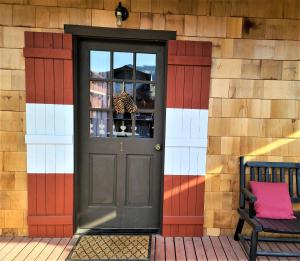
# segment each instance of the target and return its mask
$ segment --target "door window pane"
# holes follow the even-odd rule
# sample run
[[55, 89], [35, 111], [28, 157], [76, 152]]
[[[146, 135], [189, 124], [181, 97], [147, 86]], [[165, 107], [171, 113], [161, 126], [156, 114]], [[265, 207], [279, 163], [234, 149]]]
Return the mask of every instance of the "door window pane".
[[124, 85], [124, 91], [132, 96], [133, 96], [133, 84], [131, 83], [125, 83], [123, 84], [123, 82], [113, 82], [113, 96], [115, 97], [120, 94], [121, 94], [121, 93], [123, 89], [123, 85]]
[[154, 134], [154, 117], [153, 113], [137, 113], [136, 116], [136, 121], [135, 136], [139, 138], [153, 138]]
[[136, 55], [136, 79], [141, 80], [148, 81], [152, 81], [156, 80], [156, 54], [138, 53]]
[[120, 114], [114, 113], [113, 134], [114, 137], [128, 137], [132, 136], [132, 125], [131, 114], [129, 113]]
[[113, 57], [113, 77], [116, 79], [132, 79], [133, 75], [133, 53], [121, 52], [114, 52]]
[[90, 51], [90, 77], [93, 78], [105, 79], [110, 78], [110, 52], [104, 51]]
[[109, 135], [109, 123], [108, 112], [92, 111], [90, 111], [90, 136], [93, 137], [108, 137]]
[[147, 84], [140, 83], [136, 84], [136, 105], [137, 105], [139, 109], [154, 109], [155, 93], [155, 85], [153, 84]]
[[90, 107], [93, 108], [109, 108], [110, 106], [110, 90], [109, 85], [107, 82], [95, 81], [90, 81]]

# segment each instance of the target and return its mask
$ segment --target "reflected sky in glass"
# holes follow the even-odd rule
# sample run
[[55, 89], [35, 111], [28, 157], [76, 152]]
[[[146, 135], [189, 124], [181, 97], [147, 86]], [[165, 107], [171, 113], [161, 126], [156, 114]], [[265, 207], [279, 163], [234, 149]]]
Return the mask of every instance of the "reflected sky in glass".
[[[136, 78], [140, 80], [155, 80], [156, 78], [156, 54], [142, 53], [137, 53], [136, 56], [136, 65], [137, 69]], [[143, 72], [145, 74], [143, 74], [139, 72]]]
[[133, 65], [133, 53], [123, 52], [114, 52], [114, 63], [113, 68], [115, 69], [125, 66], [123, 65], [128, 65], [132, 67]]
[[[103, 78], [107, 78], [109, 77], [108, 73], [110, 70], [110, 52], [104, 51], [90, 51], [90, 64], [91, 76]], [[93, 74], [97, 74], [98, 75], [93, 75]]]

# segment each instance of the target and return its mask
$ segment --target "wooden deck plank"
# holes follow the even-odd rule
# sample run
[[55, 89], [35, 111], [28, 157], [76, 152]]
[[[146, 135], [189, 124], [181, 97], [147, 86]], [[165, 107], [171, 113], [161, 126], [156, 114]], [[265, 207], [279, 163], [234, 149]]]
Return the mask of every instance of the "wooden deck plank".
[[50, 238], [42, 238], [40, 241], [34, 248], [26, 258], [25, 261], [30, 261], [35, 260], [38, 256], [43, 250], [47, 245], [50, 240]]
[[46, 247], [43, 250], [38, 256], [35, 261], [42, 261], [47, 260], [48, 257], [56, 247], [60, 240], [59, 238], [52, 238], [48, 243]]
[[166, 251], [165, 249], [166, 255], [166, 260], [169, 261], [175, 260], [175, 253], [174, 242], [173, 237], [166, 237], [165, 240], [165, 245]]
[[213, 237], [210, 237], [212, 244], [218, 259], [221, 260], [227, 260], [227, 257], [222, 246], [220, 242], [219, 237], [211, 236]]
[[4, 256], [5, 258], [7, 254], [15, 248], [22, 239], [22, 237], [14, 237], [9, 243], [8, 245], [0, 250], [0, 260], [4, 260]]
[[233, 249], [233, 250], [240, 261], [244, 261], [248, 260], [248, 259], [241, 245], [238, 241], [235, 241], [233, 237], [228, 237], [228, 239]]
[[32, 238], [25, 237], [16, 245], [18, 246], [14, 247], [13, 251], [11, 251], [6, 255], [5, 260], [10, 261], [14, 260], [15, 257], [26, 247], [29, 242], [31, 242]]
[[185, 249], [186, 255], [186, 259], [190, 261], [190, 260], [193, 261], [197, 261], [196, 252], [195, 254], [195, 249], [192, 238], [190, 237], [185, 237], [184, 240]]
[[205, 260], [203, 261], [207, 260], [207, 259], [204, 247], [202, 241], [200, 237], [194, 237], [193, 239], [196, 255], [198, 260]]
[[58, 259], [59, 261], [63, 261], [66, 260], [66, 259], [74, 246], [79, 238], [78, 234], [77, 236], [76, 234], [69, 242], [67, 246], [65, 248], [61, 254]]
[[14, 237], [2, 237], [1, 241], [0, 242], [0, 250], [6, 246], [8, 242], [9, 243], [13, 238]]
[[165, 260], [165, 246], [164, 237], [160, 236], [161, 235], [156, 235], [156, 239], [155, 254], [155, 261], [160, 261]]
[[202, 240], [206, 254], [208, 260], [216, 260], [217, 258], [216, 254], [213, 248], [213, 246], [209, 237], [208, 236], [204, 236], [202, 239]]
[[[277, 250], [278, 248], [280, 251], [287, 252], [291, 252], [291, 251], [287, 245], [288, 244], [282, 243], [276, 243]], [[286, 260], [294, 261], [298, 260], [300, 260], [295, 257], [287, 257], [289, 258], [285, 259]], [[281, 257], [280, 260], [282, 259]]]
[[179, 260], [183, 261], [186, 260], [185, 250], [184, 246], [183, 239], [182, 237], [175, 237], [174, 239], [175, 247], [176, 259]]
[[[267, 250], [268, 248], [268, 247], [265, 242], [260, 242], [258, 243], [258, 247], [259, 247], [264, 250]], [[259, 256], [257, 259], [260, 261], [265, 261], [270, 260], [265, 256]]]
[[69, 238], [62, 238], [59, 243], [58, 243], [56, 247], [51, 253], [48, 258], [48, 260], [57, 260], [60, 256], [67, 246], [71, 239]]
[[153, 261], [155, 260], [155, 251], [156, 243], [156, 239], [155, 235], [152, 235], [151, 240], [151, 249], [150, 256], [150, 260]]
[[226, 236], [221, 236], [219, 237], [220, 241], [220, 242], [223, 248], [228, 259], [229, 260], [238, 260], [238, 259], [228, 239]]
[[14, 261], [23, 261], [30, 253], [39, 242], [40, 242], [41, 238], [33, 238], [22, 250], [15, 258]]

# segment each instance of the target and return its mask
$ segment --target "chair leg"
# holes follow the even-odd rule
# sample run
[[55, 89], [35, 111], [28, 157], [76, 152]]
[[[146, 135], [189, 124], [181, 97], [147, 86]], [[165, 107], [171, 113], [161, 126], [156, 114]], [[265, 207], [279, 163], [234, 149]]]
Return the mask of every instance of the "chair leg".
[[239, 238], [238, 233], [239, 235], [242, 231], [244, 223], [244, 219], [240, 218], [238, 222], [234, 236], [234, 240], [239, 241]]
[[250, 247], [249, 260], [250, 261], [254, 261], [256, 260], [257, 252], [258, 235], [258, 232], [254, 230], [253, 231], [251, 237]]

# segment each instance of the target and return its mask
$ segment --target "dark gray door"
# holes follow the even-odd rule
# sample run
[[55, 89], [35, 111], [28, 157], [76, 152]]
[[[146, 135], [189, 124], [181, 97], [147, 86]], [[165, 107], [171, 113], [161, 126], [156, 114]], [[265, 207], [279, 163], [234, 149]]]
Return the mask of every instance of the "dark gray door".
[[[87, 40], [81, 42], [79, 46], [79, 70], [78, 121], [79, 125], [78, 138], [78, 159], [79, 175], [77, 188], [78, 208], [78, 226], [82, 229], [159, 229], [161, 216], [161, 192], [162, 152], [159, 148], [163, 142], [164, 100], [164, 46], [156, 44], [114, 41], [95, 41]], [[138, 109], [136, 113], [129, 113], [125, 108], [125, 113], [116, 113], [113, 101], [123, 90], [131, 96]]]

